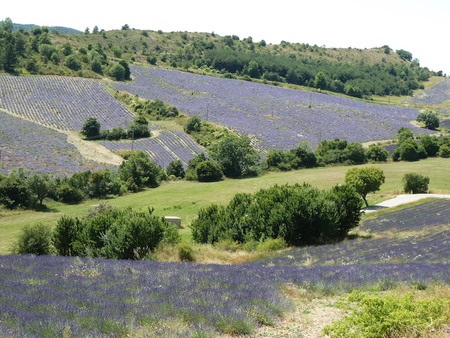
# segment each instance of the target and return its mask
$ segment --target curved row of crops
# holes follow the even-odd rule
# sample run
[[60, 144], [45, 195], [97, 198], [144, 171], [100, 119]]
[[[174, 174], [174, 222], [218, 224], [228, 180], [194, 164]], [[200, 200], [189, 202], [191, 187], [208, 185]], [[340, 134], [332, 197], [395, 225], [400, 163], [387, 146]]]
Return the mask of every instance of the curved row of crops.
[[0, 107], [31, 121], [47, 126], [63, 130], [81, 130], [83, 124], [88, 117], [94, 117], [98, 119], [103, 130], [118, 127], [126, 128], [133, 119], [133, 114], [112, 97], [99, 81], [79, 78], [48, 76], [20, 76], [0, 75]]
[[148, 154], [150, 159], [159, 166], [166, 168], [169, 163], [173, 161], [180, 160], [186, 166], [190, 159], [203, 151], [191, 138], [184, 133], [179, 131], [161, 131], [158, 136], [151, 138], [135, 140], [136, 141], [108, 142], [102, 142], [101, 144], [112, 151], [129, 150], [140, 150]]

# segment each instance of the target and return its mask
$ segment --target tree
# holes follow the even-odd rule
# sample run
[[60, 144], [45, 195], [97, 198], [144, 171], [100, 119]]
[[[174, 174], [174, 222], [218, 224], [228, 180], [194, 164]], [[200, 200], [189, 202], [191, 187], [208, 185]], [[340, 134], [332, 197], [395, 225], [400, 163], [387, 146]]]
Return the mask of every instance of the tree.
[[199, 182], [210, 182], [219, 181], [222, 179], [223, 175], [222, 171], [219, 165], [218, 164], [208, 160], [202, 162], [197, 165], [196, 170], [197, 178]]
[[407, 61], [411, 61], [413, 57], [412, 54], [412, 53], [402, 49], [398, 49], [400, 50], [396, 50], [396, 52], [402, 59]]
[[121, 81], [125, 80], [125, 76], [126, 72], [125, 68], [121, 65], [120, 64], [116, 64], [112, 66], [109, 71], [109, 75], [117, 81]]
[[18, 254], [48, 255], [52, 252], [52, 233], [51, 226], [40, 223], [34, 225], [27, 225], [23, 228], [21, 233], [16, 243], [14, 244], [13, 253]]
[[87, 118], [82, 128], [81, 132], [84, 136], [89, 137], [94, 137], [100, 135], [100, 123], [97, 119], [93, 117], [88, 117], [90, 118]]
[[345, 177], [345, 182], [353, 186], [358, 194], [361, 196], [367, 207], [369, 206], [366, 197], [368, 193], [374, 192], [380, 189], [381, 184], [385, 182], [385, 178], [384, 174], [382, 170], [376, 167], [367, 167], [363, 168], [353, 168], [347, 171]]
[[387, 160], [389, 153], [385, 148], [379, 145], [373, 144], [371, 145], [370, 145], [366, 152], [366, 155], [369, 161], [380, 162], [388, 161]]
[[410, 193], [414, 194], [419, 193], [427, 193], [428, 191], [428, 185], [430, 180], [429, 177], [424, 176], [416, 173], [407, 173], [403, 176], [402, 180], [404, 184], [404, 192], [406, 193]]
[[439, 151], [439, 141], [437, 137], [435, 136], [425, 135], [421, 137], [420, 144], [422, 144], [429, 157], [436, 157]]
[[50, 194], [52, 189], [52, 185], [48, 177], [47, 176], [39, 175], [35, 174], [27, 180], [27, 184], [30, 192], [36, 198], [42, 208], [43, 205], [43, 200]]
[[435, 112], [429, 111], [425, 111], [427, 112], [423, 112], [418, 115], [417, 120], [419, 122], [423, 122], [426, 129], [435, 130], [440, 127], [439, 126], [439, 118]]
[[154, 187], [158, 186], [159, 170], [154, 163], [150, 161], [150, 160], [146, 154], [140, 151], [133, 154], [125, 161], [120, 165], [119, 170], [119, 177], [125, 182], [127, 186], [129, 191], [135, 191], [145, 186], [150, 187]]
[[15, 209], [20, 207], [24, 208], [30, 206], [30, 193], [26, 184], [26, 180], [19, 177], [10, 176], [5, 178], [0, 181], [0, 204], [4, 205], [8, 209]]
[[81, 64], [74, 55], [70, 55], [66, 57], [64, 64], [67, 67], [72, 70], [77, 71], [81, 69]]
[[181, 160], [177, 160], [169, 163], [166, 169], [167, 176], [168, 175], [172, 175], [178, 178], [184, 178], [185, 176], [185, 171], [182, 163]]
[[130, 80], [131, 78], [131, 72], [128, 63], [124, 60], [120, 60], [119, 63], [124, 69], [125, 70], [124, 75], [124, 80]]
[[315, 78], [314, 82], [314, 86], [319, 89], [322, 90], [326, 89], [328, 84], [327, 83], [327, 78], [324, 72], [318, 72]]
[[211, 146], [211, 155], [214, 160], [216, 160], [221, 167], [224, 174], [226, 177], [236, 178], [253, 174], [252, 171], [259, 163], [259, 154], [256, 149], [252, 146], [249, 138], [235, 135], [230, 133], [225, 136], [220, 140]]
[[187, 122], [184, 128], [185, 132], [189, 134], [190, 134], [193, 132], [199, 132], [201, 129], [201, 120], [199, 116], [195, 115], [196, 116], [192, 116]]

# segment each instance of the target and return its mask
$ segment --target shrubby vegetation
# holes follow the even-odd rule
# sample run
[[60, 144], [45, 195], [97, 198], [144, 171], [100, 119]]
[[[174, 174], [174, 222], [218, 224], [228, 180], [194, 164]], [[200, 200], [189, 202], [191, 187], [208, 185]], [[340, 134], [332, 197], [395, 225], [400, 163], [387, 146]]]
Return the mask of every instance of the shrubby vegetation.
[[365, 167], [361, 168], [353, 168], [348, 170], [345, 175], [345, 183], [346, 183], [354, 187], [355, 191], [361, 196], [365, 203], [367, 207], [369, 206], [368, 202], [366, 198], [367, 194], [378, 191], [380, 187], [385, 181], [385, 177], [383, 172], [380, 168], [374, 167]]
[[407, 173], [403, 176], [402, 180], [404, 184], [403, 188], [405, 193], [410, 193], [414, 194], [419, 193], [427, 193], [428, 191], [428, 185], [430, 181], [429, 177], [424, 176], [416, 173]]
[[115, 98], [126, 105], [130, 110], [150, 120], [163, 120], [178, 117], [182, 115], [177, 108], [158, 100], [153, 101], [139, 98], [137, 95], [132, 95], [127, 93], [115, 91], [114, 96]]
[[134, 120], [129, 126], [127, 131], [121, 127], [117, 127], [110, 130], [101, 130], [101, 124], [97, 119], [93, 117], [89, 117], [85, 122], [80, 133], [90, 139], [120, 140], [123, 139], [137, 139], [141, 138], [150, 137], [151, 133], [148, 126], [148, 122], [145, 117], [141, 116], [137, 116]]
[[84, 218], [62, 216], [54, 229], [52, 240], [58, 254], [64, 256], [96, 257], [118, 259], [142, 259], [156, 249], [161, 243], [170, 244], [177, 244], [180, 240], [177, 227], [153, 215], [153, 209], [139, 212], [129, 208], [121, 210], [112, 208], [99, 212], [95, 212]]
[[280, 238], [290, 245], [313, 244], [332, 242], [344, 238], [349, 230], [357, 225], [361, 216], [361, 199], [353, 188], [348, 185], [336, 186], [329, 190], [320, 190], [304, 183], [304, 185], [286, 185], [263, 189], [253, 194], [236, 194], [226, 207], [214, 204], [199, 211], [198, 218], [191, 223], [193, 240], [200, 243], [214, 243], [227, 240], [239, 243], [258, 241], [268, 238]]

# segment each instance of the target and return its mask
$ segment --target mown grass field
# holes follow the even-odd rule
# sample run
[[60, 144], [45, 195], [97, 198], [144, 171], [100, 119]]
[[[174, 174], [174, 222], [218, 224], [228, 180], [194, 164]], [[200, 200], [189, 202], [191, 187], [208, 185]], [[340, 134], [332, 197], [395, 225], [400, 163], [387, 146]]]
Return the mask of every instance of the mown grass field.
[[[319, 188], [328, 188], [344, 182], [344, 175], [351, 166], [336, 166], [301, 170], [288, 172], [269, 173], [256, 178], [233, 180], [229, 179], [219, 182], [205, 183], [182, 181], [163, 183], [160, 187], [153, 189], [148, 189], [142, 192], [105, 200], [89, 200], [77, 205], [68, 205], [47, 201], [48, 211], [14, 211], [0, 210], [0, 254], [7, 254], [13, 242], [23, 226], [40, 222], [47, 224], [55, 224], [61, 215], [78, 216], [84, 215], [96, 205], [100, 203], [107, 203], [115, 207], [122, 208], [130, 207], [139, 209], [151, 207], [155, 209], [155, 214], [162, 216], [177, 216], [182, 218], [182, 223], [185, 227], [181, 232], [185, 240], [190, 240], [190, 231], [187, 227], [197, 214], [200, 208], [206, 207], [212, 203], [226, 203], [238, 192], [252, 192], [278, 184], [290, 184], [306, 182]], [[408, 172], [415, 172], [430, 177], [430, 191], [436, 193], [450, 193], [450, 159], [433, 158], [416, 162], [392, 162], [377, 164], [367, 164], [379, 167], [385, 172], [386, 180], [378, 193], [369, 196], [369, 204], [375, 204], [392, 196], [402, 193], [402, 176]]]

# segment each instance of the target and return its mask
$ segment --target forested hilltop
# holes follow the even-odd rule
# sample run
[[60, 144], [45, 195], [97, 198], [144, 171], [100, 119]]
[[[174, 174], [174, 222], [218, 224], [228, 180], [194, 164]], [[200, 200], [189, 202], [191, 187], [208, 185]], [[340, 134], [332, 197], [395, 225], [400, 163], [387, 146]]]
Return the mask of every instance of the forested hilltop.
[[443, 76], [442, 71], [435, 72], [421, 66], [411, 53], [402, 49], [394, 51], [388, 45], [373, 49], [329, 48], [283, 41], [279, 44], [268, 44], [263, 40], [256, 42], [250, 36], [242, 39], [237, 36], [220, 36], [214, 33], [165, 32], [132, 29], [126, 24], [119, 30], [105, 31], [95, 27], [80, 34], [64, 34], [46, 27], [35, 27], [28, 31], [21, 29], [14, 31], [12, 21], [8, 18], [0, 23], [0, 71], [18, 74], [47, 74], [98, 78], [109, 77], [116, 80], [130, 80], [129, 64], [151, 65], [219, 75], [225, 77], [267, 82], [276, 84], [283, 83], [304, 86], [341, 93], [356, 97], [368, 97], [372, 95], [411, 95], [413, 90], [423, 87], [422, 83], [434, 75]]

